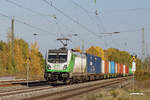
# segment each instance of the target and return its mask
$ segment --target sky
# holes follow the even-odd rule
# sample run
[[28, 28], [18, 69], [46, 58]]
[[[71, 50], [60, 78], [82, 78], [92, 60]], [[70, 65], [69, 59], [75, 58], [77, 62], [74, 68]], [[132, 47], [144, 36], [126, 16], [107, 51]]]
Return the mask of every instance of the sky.
[[[76, 36], [68, 37], [72, 40], [69, 44], [68, 48], [74, 48], [81, 47], [83, 39], [84, 43], [85, 50], [91, 46], [99, 46], [104, 49], [111, 48], [116, 48], [123, 51], [127, 51], [132, 54], [134, 53], [141, 57], [142, 47], [142, 28], [144, 28], [145, 38], [145, 45], [148, 44], [148, 52], [150, 52], [150, 33], [149, 35], [150, 27], [150, 20], [149, 22], [150, 14], [150, 0], [96, 0], [96, 4], [93, 0], [34, 0], [0, 0], [0, 40], [7, 41], [7, 33], [10, 29], [11, 25], [11, 18], [14, 17], [15, 19], [15, 37], [22, 38], [30, 44], [36, 41], [38, 42], [40, 51], [44, 54], [46, 50], [61, 47], [61, 45], [56, 39], [60, 37], [67, 37], [73, 34], [79, 34]], [[112, 33], [114, 32], [121, 32], [117, 34], [108, 35], [108, 33]], [[34, 37], [34, 35], [32, 35], [36, 33], [40, 34]], [[145, 47], [145, 53], [147, 50]]]

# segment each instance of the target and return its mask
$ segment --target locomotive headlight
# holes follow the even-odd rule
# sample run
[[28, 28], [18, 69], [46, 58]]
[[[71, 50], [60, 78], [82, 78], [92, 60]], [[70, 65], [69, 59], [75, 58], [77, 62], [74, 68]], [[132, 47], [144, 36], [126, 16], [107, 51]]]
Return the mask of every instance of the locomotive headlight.
[[49, 65], [46, 67], [49, 69], [51, 69], [51, 66]]
[[64, 65], [63, 69], [65, 69], [63, 70], [67, 69], [67, 65]]

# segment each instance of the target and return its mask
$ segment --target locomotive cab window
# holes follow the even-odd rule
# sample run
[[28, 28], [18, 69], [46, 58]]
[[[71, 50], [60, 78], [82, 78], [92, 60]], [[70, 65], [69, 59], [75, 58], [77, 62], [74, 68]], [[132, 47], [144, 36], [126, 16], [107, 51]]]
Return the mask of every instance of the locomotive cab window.
[[67, 61], [67, 54], [63, 53], [59, 53], [58, 58], [59, 56], [59, 63], [63, 63]]
[[48, 62], [51, 63], [63, 63], [67, 61], [67, 53], [50, 53], [48, 56]]

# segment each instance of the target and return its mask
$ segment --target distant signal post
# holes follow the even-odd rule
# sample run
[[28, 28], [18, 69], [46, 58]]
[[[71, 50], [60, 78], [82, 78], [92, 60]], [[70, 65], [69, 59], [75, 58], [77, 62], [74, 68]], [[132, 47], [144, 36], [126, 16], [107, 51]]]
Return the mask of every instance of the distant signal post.
[[134, 80], [135, 74], [134, 76], [136, 69], [136, 57], [138, 56], [132, 56], [132, 66], [133, 78], [133, 93], [134, 91], [134, 84], [135, 78]]

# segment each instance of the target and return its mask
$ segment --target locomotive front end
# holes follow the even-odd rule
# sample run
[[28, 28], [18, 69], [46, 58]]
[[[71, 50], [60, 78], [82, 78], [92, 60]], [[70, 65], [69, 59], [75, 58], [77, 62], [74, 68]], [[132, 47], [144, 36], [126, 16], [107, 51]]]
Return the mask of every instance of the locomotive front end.
[[47, 55], [46, 60], [45, 72], [44, 77], [47, 81], [52, 81], [50, 82], [57, 81], [66, 81], [69, 77], [69, 73], [68, 60], [70, 59], [70, 55], [68, 50], [67, 49], [61, 50], [63, 49], [57, 49], [59, 50], [54, 49], [56, 50], [49, 50]]

